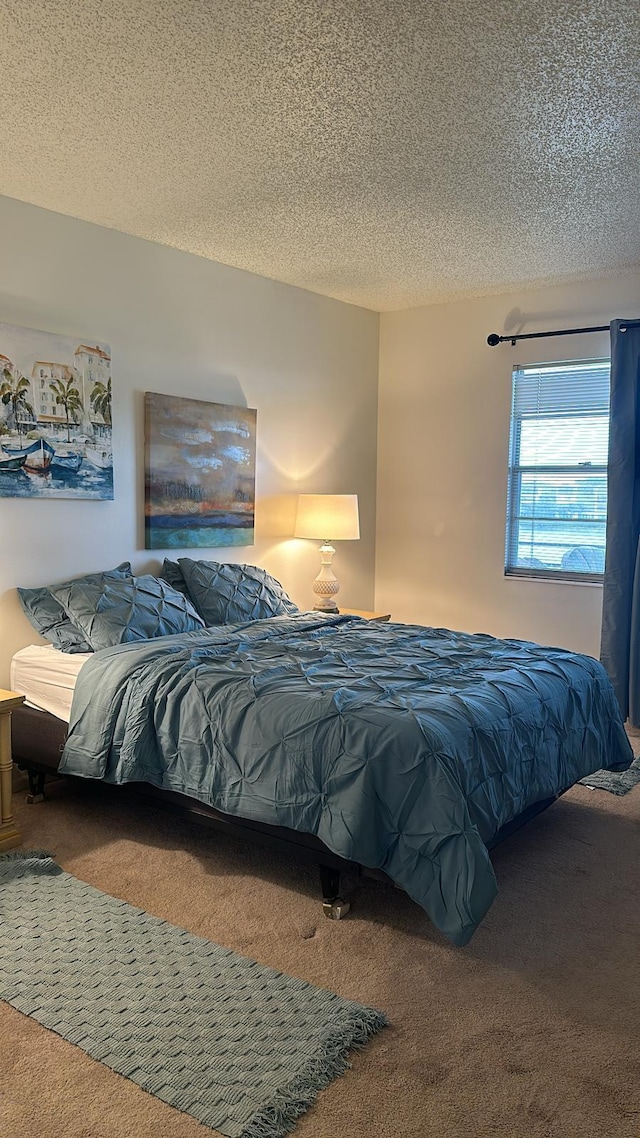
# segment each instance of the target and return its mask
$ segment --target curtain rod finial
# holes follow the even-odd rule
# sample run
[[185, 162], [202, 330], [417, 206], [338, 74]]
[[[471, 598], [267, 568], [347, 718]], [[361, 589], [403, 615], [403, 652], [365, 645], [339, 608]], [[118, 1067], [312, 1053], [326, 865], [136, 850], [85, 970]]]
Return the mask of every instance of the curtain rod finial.
[[497, 346], [500, 342], [500, 338], [498, 334], [492, 333], [487, 338], [487, 344], [490, 346]]

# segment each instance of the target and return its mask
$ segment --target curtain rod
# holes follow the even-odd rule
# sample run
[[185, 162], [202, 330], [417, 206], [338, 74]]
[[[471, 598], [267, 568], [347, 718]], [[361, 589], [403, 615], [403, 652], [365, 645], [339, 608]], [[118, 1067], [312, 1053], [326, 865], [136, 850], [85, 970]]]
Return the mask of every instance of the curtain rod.
[[[535, 338], [544, 338], [558, 336], [609, 331], [610, 325], [586, 327], [532, 333], [501, 336], [495, 333], [490, 334], [487, 338], [487, 344], [492, 347], [504, 342], [510, 342], [514, 346], [516, 341]], [[621, 331], [624, 332], [628, 326], [640, 324], [640, 320], [628, 320], [621, 323]]]

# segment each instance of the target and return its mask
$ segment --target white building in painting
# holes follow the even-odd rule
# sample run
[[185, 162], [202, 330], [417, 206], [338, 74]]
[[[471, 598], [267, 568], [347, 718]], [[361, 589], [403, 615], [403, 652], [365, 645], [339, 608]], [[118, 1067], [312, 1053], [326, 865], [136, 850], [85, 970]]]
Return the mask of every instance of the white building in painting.
[[66, 422], [66, 414], [63, 406], [57, 405], [55, 393], [51, 391], [50, 384], [58, 380], [65, 384], [70, 380], [74, 380], [74, 369], [70, 366], [65, 364], [46, 361], [36, 361], [33, 366], [31, 374], [31, 401], [37, 420], [47, 424], [57, 424], [61, 422]]
[[[61, 426], [67, 422], [64, 406], [56, 403], [56, 394], [51, 389], [51, 384], [58, 380], [66, 386], [70, 380], [77, 389], [82, 403], [79, 426], [84, 433], [90, 436], [100, 432], [105, 425], [102, 415], [93, 409], [91, 399], [96, 383], [101, 382], [107, 387], [110, 376], [110, 356], [98, 347], [79, 345], [74, 352], [74, 365], [38, 360], [34, 363], [31, 371], [29, 400], [33, 407], [38, 422], [48, 426]], [[10, 371], [14, 366], [7, 360], [6, 365]], [[3, 363], [4, 357], [0, 357], [0, 371]]]
[[91, 403], [91, 397], [96, 384], [101, 382], [106, 388], [111, 374], [110, 370], [111, 362], [110, 355], [97, 346], [93, 347], [82, 344], [77, 347], [75, 354], [75, 368], [84, 411], [83, 424], [88, 433], [105, 425], [102, 416], [93, 410]]

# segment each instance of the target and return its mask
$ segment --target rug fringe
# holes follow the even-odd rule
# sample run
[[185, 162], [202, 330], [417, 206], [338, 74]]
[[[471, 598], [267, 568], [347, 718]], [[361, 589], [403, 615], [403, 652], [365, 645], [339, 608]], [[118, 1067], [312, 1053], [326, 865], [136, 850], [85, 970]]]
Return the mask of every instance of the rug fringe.
[[37, 876], [46, 875], [58, 875], [64, 872], [58, 864], [54, 861], [51, 852], [43, 850], [11, 850], [0, 855], [0, 880], [6, 880], [20, 876], [27, 872]]
[[347, 1056], [351, 1050], [361, 1049], [373, 1035], [380, 1031], [389, 1022], [384, 1014], [372, 1008], [361, 1008], [335, 1030], [325, 1042], [320, 1055], [310, 1060], [304, 1075], [300, 1075], [278, 1090], [271, 1103], [255, 1115], [243, 1130], [239, 1138], [283, 1138], [294, 1130], [297, 1120], [316, 1101], [318, 1093], [325, 1088], [338, 1076], [344, 1073], [350, 1066]]

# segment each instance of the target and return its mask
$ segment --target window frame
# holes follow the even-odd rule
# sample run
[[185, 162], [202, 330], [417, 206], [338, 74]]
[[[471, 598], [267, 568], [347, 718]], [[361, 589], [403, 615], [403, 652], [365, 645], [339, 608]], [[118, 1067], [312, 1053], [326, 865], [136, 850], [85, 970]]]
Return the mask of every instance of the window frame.
[[[510, 414], [509, 449], [507, 479], [507, 511], [505, 533], [504, 566], [504, 576], [512, 579], [549, 580], [562, 583], [590, 585], [601, 585], [604, 578], [603, 572], [595, 572], [531, 567], [527, 566], [517, 567], [508, 565], [510, 552], [516, 549], [519, 524], [523, 519], [519, 517], [522, 473], [551, 473], [570, 474], [581, 470], [581, 463], [574, 466], [526, 466], [513, 462], [513, 455], [520, 456], [523, 415], [516, 416], [513, 409], [514, 377], [518, 371], [578, 366], [587, 364], [611, 366], [610, 358], [604, 356], [591, 359], [564, 360], [512, 365], [511, 388], [512, 404]], [[589, 473], [606, 474], [608, 483], [609, 463], [589, 466]], [[578, 418], [578, 414], [568, 413], [567, 417]], [[539, 421], [543, 416], [531, 416]], [[547, 519], [553, 521], [561, 519]]]

